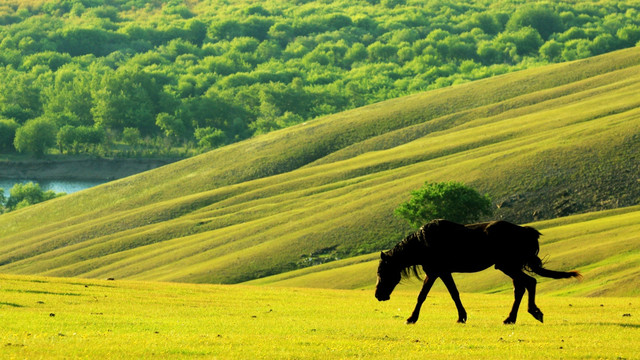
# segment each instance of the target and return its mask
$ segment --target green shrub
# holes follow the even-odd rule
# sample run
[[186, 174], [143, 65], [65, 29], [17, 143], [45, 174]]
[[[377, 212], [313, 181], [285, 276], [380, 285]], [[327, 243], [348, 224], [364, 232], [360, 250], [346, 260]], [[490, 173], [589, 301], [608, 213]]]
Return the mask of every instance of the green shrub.
[[408, 202], [403, 203], [395, 210], [395, 214], [407, 220], [416, 228], [429, 221], [436, 219], [445, 219], [456, 222], [463, 223], [467, 223], [475, 221], [484, 215], [490, 215], [492, 212], [492, 204], [491, 200], [487, 194], [482, 195], [472, 188], [462, 183], [451, 181], [447, 182], [432, 183], [427, 182], [419, 189], [411, 192], [411, 198]]

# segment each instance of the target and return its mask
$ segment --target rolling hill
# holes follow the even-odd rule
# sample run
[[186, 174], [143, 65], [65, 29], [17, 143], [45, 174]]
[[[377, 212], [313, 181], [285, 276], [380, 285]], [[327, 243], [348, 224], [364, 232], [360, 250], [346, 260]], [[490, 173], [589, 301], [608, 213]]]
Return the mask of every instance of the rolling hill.
[[[187, 282], [236, 283], [289, 271], [332, 259], [370, 253], [392, 246], [410, 231], [407, 224], [392, 215], [394, 208], [425, 181], [458, 180], [469, 184], [492, 196], [497, 206], [495, 217], [522, 223], [639, 204], [640, 196], [640, 173], [638, 154], [640, 130], [640, 47], [573, 62], [551, 65], [392, 100], [322, 118], [227, 146], [180, 162], [0, 216], [0, 273], [101, 278], [107, 277]], [[617, 253], [579, 259], [574, 250], [587, 239], [595, 250], [599, 240], [578, 235], [567, 247], [552, 251], [554, 264], [588, 269], [613, 262]], [[629, 234], [615, 238], [627, 244], [610, 248], [630, 252], [629, 264], [637, 264], [638, 239]], [[578, 224], [574, 230], [563, 234], [581, 234]], [[628, 208], [629, 216], [637, 215], [637, 208]]]

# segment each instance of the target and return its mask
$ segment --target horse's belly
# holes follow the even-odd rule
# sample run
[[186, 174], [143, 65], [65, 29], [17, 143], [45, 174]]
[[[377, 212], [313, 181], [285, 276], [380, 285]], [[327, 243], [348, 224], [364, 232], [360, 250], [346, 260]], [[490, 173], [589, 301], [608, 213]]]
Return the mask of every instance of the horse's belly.
[[468, 263], [466, 264], [463, 263], [459, 264], [454, 264], [454, 265], [450, 267], [450, 272], [467, 273], [478, 272], [486, 269], [493, 265], [493, 263]]
[[475, 248], [474, 251], [463, 251], [453, 252], [448, 256], [442, 256], [441, 261], [442, 267], [446, 268], [451, 272], [457, 272], [468, 273], [481, 271], [488, 268], [494, 264], [493, 256], [482, 249]]

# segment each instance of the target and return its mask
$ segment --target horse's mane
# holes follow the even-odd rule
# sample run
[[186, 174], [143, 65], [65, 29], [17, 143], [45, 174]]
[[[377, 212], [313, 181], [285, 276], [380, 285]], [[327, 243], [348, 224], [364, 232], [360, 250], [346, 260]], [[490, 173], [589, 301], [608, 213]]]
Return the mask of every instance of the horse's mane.
[[401, 270], [401, 274], [402, 278], [409, 278], [413, 275], [416, 278], [422, 280], [422, 276], [420, 275], [424, 272], [422, 271], [421, 271], [419, 267], [421, 265], [412, 265], [414, 266], [409, 266]]
[[[426, 242], [426, 236], [425, 231], [429, 224], [427, 224], [419, 229], [419, 230], [411, 234], [406, 237], [393, 248], [386, 253], [391, 256], [397, 255], [404, 252], [414, 250], [418, 246], [423, 246]], [[422, 279], [420, 265], [409, 265], [401, 269], [401, 274], [402, 278], [410, 278], [412, 275], [419, 279]]]

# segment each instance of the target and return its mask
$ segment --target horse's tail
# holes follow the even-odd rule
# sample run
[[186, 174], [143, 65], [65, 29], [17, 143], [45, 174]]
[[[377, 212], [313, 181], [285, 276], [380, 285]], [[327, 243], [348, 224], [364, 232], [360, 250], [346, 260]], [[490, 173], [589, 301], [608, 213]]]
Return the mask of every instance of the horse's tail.
[[529, 238], [530, 256], [525, 266], [526, 270], [530, 271], [542, 276], [555, 279], [559, 279], [575, 277], [581, 280], [582, 276], [578, 271], [573, 271], [565, 272], [552, 270], [544, 268], [542, 260], [538, 257], [539, 249], [539, 242], [538, 240], [541, 235], [539, 231], [531, 227], [524, 226], [524, 231], [528, 232]]
[[581, 280], [582, 276], [579, 271], [570, 271], [566, 272], [551, 270], [547, 269], [543, 267], [542, 260], [537, 256], [532, 257], [527, 264], [527, 269], [541, 276], [555, 279], [559, 279], [575, 277]]

